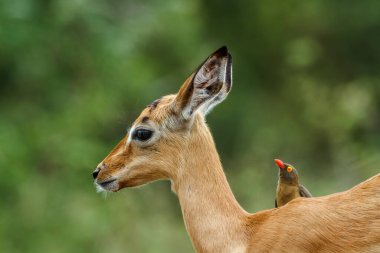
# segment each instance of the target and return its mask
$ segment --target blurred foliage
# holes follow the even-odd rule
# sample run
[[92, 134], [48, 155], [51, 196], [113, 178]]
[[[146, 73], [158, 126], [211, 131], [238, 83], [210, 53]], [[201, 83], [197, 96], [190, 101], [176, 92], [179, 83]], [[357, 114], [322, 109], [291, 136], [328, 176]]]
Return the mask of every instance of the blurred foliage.
[[276, 1], [195, 1], [49, 0], [2, 0], [0, 4], [0, 191], [1, 195], [0, 222], [0, 252], [109, 252], [193, 252], [183, 224], [179, 205], [167, 182], [160, 182], [141, 188], [110, 195], [106, 200], [95, 192], [90, 173], [125, 133], [128, 126], [146, 104], [163, 95], [175, 93], [187, 76], [204, 58], [221, 45], [227, 44], [234, 57], [234, 87], [227, 101], [214, 110], [208, 118], [232, 188], [242, 206], [251, 212], [273, 207], [277, 170], [272, 160], [279, 157], [299, 169], [302, 182], [317, 196], [344, 190], [379, 172], [380, 152], [380, 1]]

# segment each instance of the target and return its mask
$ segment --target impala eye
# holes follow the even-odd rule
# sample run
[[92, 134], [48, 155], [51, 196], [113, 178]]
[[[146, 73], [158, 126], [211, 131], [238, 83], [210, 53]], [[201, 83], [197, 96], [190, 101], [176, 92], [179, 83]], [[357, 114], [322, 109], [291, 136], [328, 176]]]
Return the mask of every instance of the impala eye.
[[134, 140], [145, 141], [151, 138], [153, 132], [151, 130], [143, 129], [139, 129], [135, 130], [133, 134], [133, 138]]

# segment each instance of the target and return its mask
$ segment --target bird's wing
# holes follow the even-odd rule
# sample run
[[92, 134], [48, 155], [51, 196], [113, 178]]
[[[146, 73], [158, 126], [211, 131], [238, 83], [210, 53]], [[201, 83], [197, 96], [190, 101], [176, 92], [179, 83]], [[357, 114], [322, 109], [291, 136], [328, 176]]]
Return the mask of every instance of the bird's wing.
[[305, 197], [307, 198], [312, 197], [311, 193], [307, 190], [307, 188], [302, 185], [299, 185], [299, 192], [301, 197]]
[[277, 208], [278, 207], [277, 202], [277, 198], [275, 198], [275, 207]]

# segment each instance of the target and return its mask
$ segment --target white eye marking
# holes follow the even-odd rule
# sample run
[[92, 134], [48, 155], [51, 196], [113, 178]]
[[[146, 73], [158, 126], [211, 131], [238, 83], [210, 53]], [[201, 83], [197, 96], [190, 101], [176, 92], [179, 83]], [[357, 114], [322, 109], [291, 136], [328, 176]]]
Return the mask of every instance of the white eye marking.
[[127, 145], [129, 145], [132, 139], [132, 136], [135, 129], [135, 126], [132, 126], [128, 134], [128, 138], [126, 144]]

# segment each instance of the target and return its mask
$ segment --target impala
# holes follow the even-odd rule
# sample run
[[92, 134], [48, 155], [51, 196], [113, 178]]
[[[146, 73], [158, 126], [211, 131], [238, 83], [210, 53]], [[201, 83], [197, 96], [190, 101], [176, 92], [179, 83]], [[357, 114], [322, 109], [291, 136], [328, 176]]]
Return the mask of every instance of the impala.
[[205, 117], [214, 107], [225, 99], [231, 90], [232, 82], [232, 59], [226, 47], [222, 47], [207, 58], [200, 66], [184, 83], [177, 94], [165, 96], [155, 101], [143, 110], [131, 127], [129, 132], [99, 165], [93, 174], [97, 187], [102, 190], [115, 192], [127, 187], [139, 186], [156, 180], [167, 179], [171, 181], [172, 189], [178, 196], [186, 228], [197, 252], [324, 252], [380, 252], [380, 174], [375, 176], [347, 191], [322, 197], [312, 198], [299, 198], [280, 208], [267, 210], [252, 214], [245, 212], [236, 200], [227, 181], [210, 131], [205, 121]]

